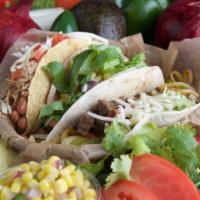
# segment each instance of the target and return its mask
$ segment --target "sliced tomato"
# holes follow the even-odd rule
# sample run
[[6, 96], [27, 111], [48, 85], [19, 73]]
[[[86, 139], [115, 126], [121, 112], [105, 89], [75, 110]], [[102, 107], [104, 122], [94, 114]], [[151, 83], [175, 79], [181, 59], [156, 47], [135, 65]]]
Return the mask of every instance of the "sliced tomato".
[[141, 184], [134, 182], [126, 180], [121, 180], [116, 182], [112, 185], [112, 186], [102, 192], [103, 193], [102, 198], [104, 200], [158, 200], [153, 193], [143, 186]]
[[58, 44], [60, 42], [68, 38], [68, 37], [62, 34], [57, 34], [53, 36], [52, 41], [52, 46], [54, 46]]
[[145, 155], [133, 158], [133, 162], [131, 170], [131, 176], [133, 180], [141, 184], [147, 188], [154, 193], [159, 200], [200, 200], [200, 196], [197, 189], [193, 183], [186, 174], [172, 163], [158, 156], [150, 154], [145, 154]]
[[24, 74], [22, 69], [17, 69], [13, 72], [11, 72], [10, 77], [11, 80], [15, 80], [15, 81], [19, 79], [24, 77]]
[[38, 49], [34, 52], [34, 59], [39, 62], [43, 56], [46, 52], [47, 51], [44, 51], [40, 48]]
[[62, 7], [66, 9], [70, 9], [76, 5], [76, 4], [80, 3], [80, 0], [56, 0], [56, 7]]

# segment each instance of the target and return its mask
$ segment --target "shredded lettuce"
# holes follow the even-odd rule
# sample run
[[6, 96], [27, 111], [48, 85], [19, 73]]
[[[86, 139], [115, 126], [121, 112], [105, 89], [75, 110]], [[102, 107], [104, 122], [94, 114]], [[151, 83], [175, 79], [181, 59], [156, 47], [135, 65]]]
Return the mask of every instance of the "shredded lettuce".
[[54, 102], [53, 102], [49, 104], [44, 105], [41, 110], [39, 115], [39, 119], [45, 119], [49, 117], [55, 115], [53, 114], [58, 114], [58, 115], [63, 113], [64, 109], [63, 105], [61, 101], [56, 101]]
[[43, 70], [47, 72], [49, 76], [52, 80], [52, 81], [55, 86], [57, 90], [57, 91], [62, 92], [66, 92], [67, 90], [66, 73], [66, 71], [63, 64], [55, 61], [53, 62], [51, 62], [47, 65], [43, 67]]
[[125, 118], [124, 117], [129, 120], [131, 125], [134, 125], [146, 117], [150, 116], [152, 114], [156, 113], [160, 113], [170, 111], [178, 111], [183, 110], [187, 108], [189, 108], [195, 105], [195, 101], [191, 100], [185, 96], [173, 91], [167, 90], [162, 93], [158, 93], [155, 95], [149, 95], [145, 93], [142, 93], [138, 99], [134, 98], [130, 98], [126, 101], [125, 101], [121, 99], [116, 99], [115, 101], [121, 106], [120, 108], [120, 112], [121, 113], [116, 116], [117, 119]]

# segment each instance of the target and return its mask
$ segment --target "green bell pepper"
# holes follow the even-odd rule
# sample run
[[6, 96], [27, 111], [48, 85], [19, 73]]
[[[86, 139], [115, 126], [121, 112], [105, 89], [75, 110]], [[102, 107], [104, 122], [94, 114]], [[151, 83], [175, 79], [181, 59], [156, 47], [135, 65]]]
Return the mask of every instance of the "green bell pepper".
[[51, 28], [51, 31], [59, 32], [62, 31], [64, 33], [68, 33], [78, 31], [78, 27], [75, 19], [73, 15], [70, 11], [67, 10], [65, 11], [58, 16], [54, 22]]
[[125, 16], [127, 25], [127, 29], [128, 35], [130, 35], [141, 32], [143, 35], [145, 42], [151, 43], [153, 40], [155, 27], [159, 16], [164, 9], [167, 8], [170, 3], [170, 0], [125, 0], [122, 10]]

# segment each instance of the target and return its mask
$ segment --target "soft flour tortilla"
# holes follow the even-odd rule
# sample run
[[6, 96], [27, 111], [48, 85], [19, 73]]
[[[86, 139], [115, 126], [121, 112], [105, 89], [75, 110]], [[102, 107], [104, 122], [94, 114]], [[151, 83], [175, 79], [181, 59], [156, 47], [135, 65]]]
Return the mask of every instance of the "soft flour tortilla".
[[53, 141], [58, 138], [64, 131], [67, 127], [74, 126], [82, 115], [94, 107], [98, 100], [103, 99], [108, 100], [113, 100], [120, 97], [124, 97], [127, 98], [143, 92], [148, 92], [154, 89], [164, 83], [164, 80], [162, 72], [160, 68], [156, 66], [152, 67], [147, 67], [139, 69], [135, 69], [133, 68], [122, 72], [114, 76], [107, 80], [102, 82], [90, 90], [85, 94], [75, 103], [71, 106], [47, 137], [46, 141], [49, 142]]
[[71, 38], [63, 41], [58, 44], [54, 47], [48, 50], [48, 51], [43, 57], [39, 63], [34, 76], [32, 80], [29, 88], [29, 92], [27, 110], [26, 115], [28, 122], [28, 126], [26, 130], [27, 135], [28, 134], [33, 126], [35, 122], [42, 107], [42, 105], [46, 103], [46, 99], [50, 89], [51, 85], [49, 78], [46, 73], [42, 70], [42, 67], [53, 61], [57, 61], [62, 63], [66, 63], [70, 58], [72, 54], [73, 56], [78, 51], [82, 51], [80, 50], [87, 49], [91, 44], [98, 43], [91, 40], [83, 39], [71, 39]]

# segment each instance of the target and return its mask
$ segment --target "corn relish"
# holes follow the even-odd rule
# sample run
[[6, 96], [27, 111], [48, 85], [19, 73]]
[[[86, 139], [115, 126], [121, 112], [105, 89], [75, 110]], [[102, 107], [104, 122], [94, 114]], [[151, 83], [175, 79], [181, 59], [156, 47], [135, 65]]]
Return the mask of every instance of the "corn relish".
[[77, 169], [75, 165], [70, 163], [66, 165], [63, 160], [56, 156], [52, 156], [47, 160], [45, 160], [39, 163], [32, 161], [28, 163], [22, 164], [14, 168], [7, 170], [0, 180], [0, 200], [66, 200], [97, 200], [97, 194], [95, 188], [89, 180], [83, 173], [80, 169]]

